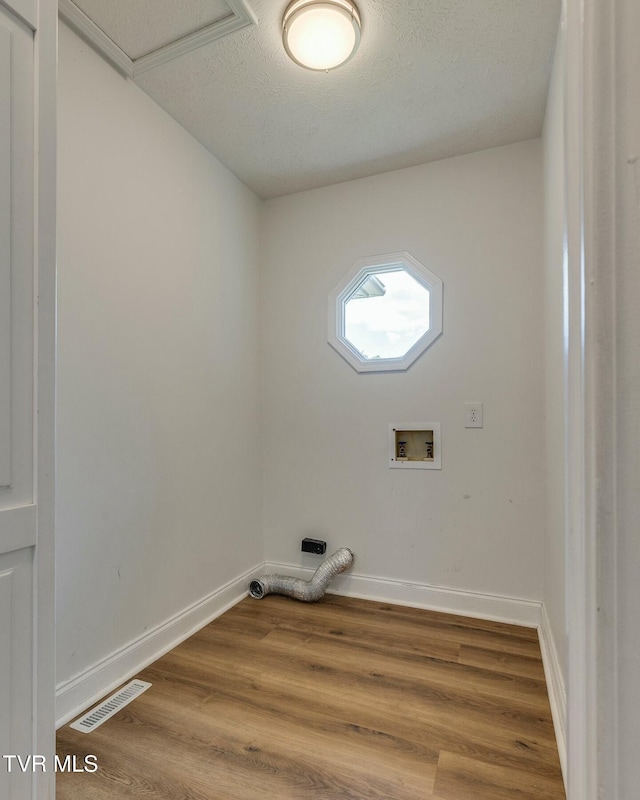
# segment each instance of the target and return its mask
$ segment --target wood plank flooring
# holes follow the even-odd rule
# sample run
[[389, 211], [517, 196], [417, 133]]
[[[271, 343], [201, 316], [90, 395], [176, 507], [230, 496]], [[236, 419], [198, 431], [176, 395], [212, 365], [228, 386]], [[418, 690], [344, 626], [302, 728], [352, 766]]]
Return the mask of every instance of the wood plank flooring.
[[119, 800], [123, 798], [164, 798], [168, 800], [486, 800], [565, 800], [536, 630], [333, 595], [327, 595], [318, 604], [304, 604], [285, 597], [248, 598], [137, 675], [154, 686], [89, 735], [64, 728], [58, 734], [58, 755], [98, 756], [97, 773], [58, 773], [57, 800]]

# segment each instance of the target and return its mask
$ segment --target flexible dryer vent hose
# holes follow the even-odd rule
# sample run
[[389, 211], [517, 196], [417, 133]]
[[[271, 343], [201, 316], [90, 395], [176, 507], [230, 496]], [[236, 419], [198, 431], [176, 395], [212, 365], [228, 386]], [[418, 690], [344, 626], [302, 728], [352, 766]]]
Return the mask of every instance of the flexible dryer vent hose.
[[324, 594], [328, 585], [335, 576], [348, 568], [353, 562], [355, 554], [348, 548], [344, 547], [339, 549], [322, 562], [309, 581], [292, 577], [277, 575], [265, 575], [251, 581], [249, 591], [252, 597], [259, 599], [271, 593], [289, 596], [302, 601], [311, 602], [318, 601]]

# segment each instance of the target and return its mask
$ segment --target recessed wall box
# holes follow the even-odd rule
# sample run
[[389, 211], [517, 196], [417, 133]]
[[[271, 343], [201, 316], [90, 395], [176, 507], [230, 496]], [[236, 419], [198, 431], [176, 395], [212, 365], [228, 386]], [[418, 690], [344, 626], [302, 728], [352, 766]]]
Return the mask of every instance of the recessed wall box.
[[324, 554], [326, 551], [326, 541], [309, 538], [304, 538], [302, 541], [302, 546], [301, 548], [302, 552], [307, 552], [320, 555]]
[[389, 428], [389, 445], [388, 462], [390, 468], [413, 469], [441, 469], [441, 424], [437, 422], [425, 422], [415, 423], [405, 422], [401, 423], [390, 423]]

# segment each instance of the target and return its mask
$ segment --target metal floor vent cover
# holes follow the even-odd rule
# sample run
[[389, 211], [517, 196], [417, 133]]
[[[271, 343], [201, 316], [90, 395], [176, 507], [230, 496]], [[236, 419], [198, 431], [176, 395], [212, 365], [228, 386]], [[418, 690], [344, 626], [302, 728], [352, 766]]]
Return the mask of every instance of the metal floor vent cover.
[[128, 684], [71, 724], [70, 728], [83, 732], [88, 733], [95, 729], [138, 696], [149, 688], [153, 684], [139, 680], [133, 680]]

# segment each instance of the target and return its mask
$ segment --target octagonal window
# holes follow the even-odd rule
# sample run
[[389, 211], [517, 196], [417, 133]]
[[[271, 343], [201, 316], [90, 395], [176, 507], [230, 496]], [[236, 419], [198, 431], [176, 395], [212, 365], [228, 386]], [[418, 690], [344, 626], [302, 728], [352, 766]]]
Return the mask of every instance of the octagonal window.
[[337, 285], [329, 298], [329, 343], [358, 371], [378, 371], [405, 370], [432, 344], [442, 331], [442, 281], [407, 252], [369, 258], [359, 260]]

